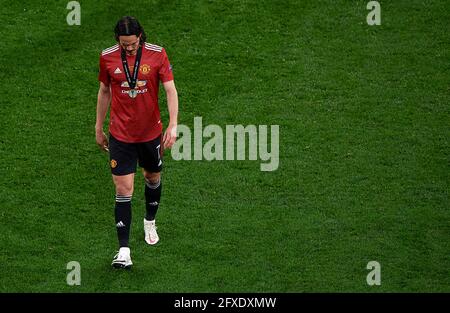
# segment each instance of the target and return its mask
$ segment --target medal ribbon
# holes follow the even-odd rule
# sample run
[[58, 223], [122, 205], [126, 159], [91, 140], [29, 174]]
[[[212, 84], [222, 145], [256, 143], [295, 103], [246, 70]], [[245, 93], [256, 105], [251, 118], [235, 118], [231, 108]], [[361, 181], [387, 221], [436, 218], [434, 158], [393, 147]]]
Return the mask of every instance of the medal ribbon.
[[142, 45], [140, 45], [138, 49], [135, 61], [133, 72], [133, 77], [131, 77], [130, 73], [126, 56], [126, 51], [122, 47], [121, 55], [123, 67], [129, 87], [132, 91], [135, 87], [137, 82], [137, 79], [142, 52]]

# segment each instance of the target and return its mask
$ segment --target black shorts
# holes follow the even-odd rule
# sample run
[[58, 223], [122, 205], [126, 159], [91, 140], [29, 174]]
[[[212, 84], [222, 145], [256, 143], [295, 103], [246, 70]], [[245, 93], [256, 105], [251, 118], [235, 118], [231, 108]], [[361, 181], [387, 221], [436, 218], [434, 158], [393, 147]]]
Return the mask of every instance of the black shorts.
[[161, 172], [162, 168], [162, 160], [161, 135], [150, 141], [142, 143], [128, 143], [120, 141], [109, 134], [110, 165], [112, 174], [120, 176], [130, 174], [136, 172], [136, 166], [138, 161], [140, 167], [144, 168], [147, 172]]

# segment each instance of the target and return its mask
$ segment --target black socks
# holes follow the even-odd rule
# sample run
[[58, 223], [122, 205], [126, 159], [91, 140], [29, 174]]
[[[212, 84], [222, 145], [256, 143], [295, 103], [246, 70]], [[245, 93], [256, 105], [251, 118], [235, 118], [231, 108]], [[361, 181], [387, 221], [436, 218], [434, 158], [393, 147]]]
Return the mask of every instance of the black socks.
[[115, 219], [118, 238], [120, 247], [128, 247], [129, 240], [129, 236], [131, 224], [131, 200], [132, 196], [116, 195], [115, 210]]
[[161, 184], [161, 180], [155, 183], [152, 183], [146, 180], [145, 192], [146, 206], [146, 215], [145, 219], [148, 221], [153, 221], [155, 218], [158, 209], [161, 196], [161, 191], [162, 187]]

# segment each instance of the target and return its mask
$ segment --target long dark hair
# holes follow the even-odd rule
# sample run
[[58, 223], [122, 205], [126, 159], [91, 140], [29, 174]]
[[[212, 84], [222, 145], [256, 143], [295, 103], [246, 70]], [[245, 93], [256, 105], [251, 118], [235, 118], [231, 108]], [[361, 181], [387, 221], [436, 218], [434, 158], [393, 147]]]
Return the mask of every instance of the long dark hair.
[[146, 40], [146, 35], [144, 30], [136, 18], [129, 16], [123, 16], [117, 23], [114, 30], [115, 34], [115, 37], [116, 41], [119, 41], [119, 36], [127, 36], [134, 35], [138, 36], [141, 35], [140, 42], [142, 45]]

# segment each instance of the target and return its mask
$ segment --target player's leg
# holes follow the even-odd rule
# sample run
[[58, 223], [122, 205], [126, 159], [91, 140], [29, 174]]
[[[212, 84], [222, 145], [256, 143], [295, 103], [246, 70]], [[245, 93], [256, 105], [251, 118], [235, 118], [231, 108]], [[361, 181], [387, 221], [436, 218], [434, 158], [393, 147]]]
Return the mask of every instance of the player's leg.
[[146, 215], [144, 219], [144, 236], [146, 242], [151, 245], [155, 245], [159, 241], [159, 237], [156, 230], [156, 214], [158, 210], [161, 196], [162, 185], [161, 184], [161, 176], [159, 172], [149, 172], [144, 169], [145, 187], [146, 209]]
[[132, 197], [133, 193], [134, 173], [120, 176], [116, 175], [112, 175], [115, 186], [116, 193], [115, 202], [115, 221], [117, 230], [117, 234], [120, 248], [129, 246], [129, 236], [131, 224], [132, 215], [131, 206]]
[[150, 172], [144, 169], [143, 174], [145, 181], [145, 186], [146, 208], [146, 214], [145, 219], [149, 221], [155, 220], [157, 211], [159, 206], [161, 195], [162, 186], [161, 183], [161, 172]]
[[115, 220], [117, 233], [119, 244], [119, 250], [112, 262], [112, 266], [116, 268], [130, 268], [132, 265], [130, 248], [129, 247], [129, 237], [131, 225], [131, 219], [132, 215], [131, 206], [132, 195], [133, 193], [134, 173], [121, 176], [116, 175], [112, 175], [116, 190], [115, 209]]
[[119, 252], [113, 260], [112, 265], [117, 268], [128, 268], [132, 265], [129, 246], [129, 237], [132, 217], [131, 204], [134, 186], [134, 178], [136, 169], [137, 157], [136, 147], [132, 144], [121, 142], [111, 136], [109, 142], [111, 170], [116, 193], [115, 202], [115, 221], [119, 245]]
[[162, 163], [160, 137], [156, 138], [156, 139], [144, 144], [138, 149], [139, 153], [139, 164], [143, 169], [143, 173], [145, 181], [146, 215], [144, 219], [144, 226], [145, 240], [148, 244], [153, 245], [159, 241], [159, 237], [156, 231], [155, 217], [159, 207], [162, 189], [161, 178]]

